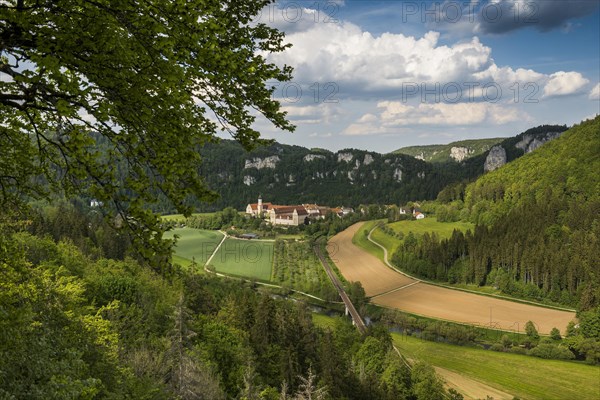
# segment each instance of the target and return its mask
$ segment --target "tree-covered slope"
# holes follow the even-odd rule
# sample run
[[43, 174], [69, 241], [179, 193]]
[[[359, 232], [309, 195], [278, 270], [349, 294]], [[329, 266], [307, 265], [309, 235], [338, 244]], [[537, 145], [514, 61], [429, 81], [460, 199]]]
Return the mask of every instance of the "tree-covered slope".
[[[415, 200], [435, 199], [441, 190], [449, 184], [472, 180], [483, 174], [490, 149], [476, 156], [471, 155], [462, 161], [427, 162], [409, 155], [394, 153], [384, 154], [354, 149], [346, 149], [335, 152], [276, 143], [247, 152], [240, 144], [230, 140], [223, 140], [218, 143], [208, 143], [199, 149], [202, 161], [198, 171], [207, 185], [220, 196], [214, 203], [195, 203], [197, 209], [211, 211], [230, 206], [241, 209], [261, 195], [264, 201], [285, 204], [314, 202], [325, 205], [338, 206], [356, 206], [360, 204], [399, 204]], [[511, 161], [534, 149], [544, 141], [554, 137], [553, 133], [567, 129], [560, 126], [541, 126], [504, 140], [500, 144], [505, 150], [506, 155], [504, 163]], [[485, 139], [477, 142], [480, 150], [499, 139]], [[159, 211], [168, 212], [173, 208], [165, 201]]]
[[472, 209], [477, 220], [490, 222], [500, 215], [508, 213], [510, 209], [521, 204], [527, 200], [539, 200], [549, 192], [558, 197], [567, 197], [572, 199], [593, 200], [600, 198], [600, 182], [598, 172], [600, 168], [600, 117], [575, 126], [565, 133], [561, 137], [546, 144], [537, 150], [497, 170], [482, 176], [474, 183], [467, 187], [465, 199], [466, 206]]
[[204, 207], [219, 209], [228, 206], [243, 208], [250, 202], [255, 202], [260, 194], [266, 202], [289, 204], [313, 202], [334, 206], [342, 205], [353, 206], [363, 203], [395, 204], [412, 199], [434, 198], [451, 178], [445, 171], [425, 162], [406, 155], [382, 154], [353, 149], [342, 150], [336, 153], [321, 149], [313, 149], [276, 143], [247, 153], [238, 143], [226, 139], [217, 144], [208, 144], [199, 150], [203, 161], [199, 171], [209, 186], [221, 196], [216, 202]]
[[437, 280], [495, 286], [506, 293], [537, 300], [549, 300], [586, 310], [600, 305], [600, 174], [600, 117], [573, 127], [559, 138], [505, 166], [485, 175], [466, 187], [464, 201], [445, 196], [437, 211], [438, 215], [445, 215], [447, 219], [468, 218], [477, 225], [472, 233], [455, 232], [450, 240], [428, 237], [416, 243], [401, 245], [395, 259], [406, 268], [418, 274]]

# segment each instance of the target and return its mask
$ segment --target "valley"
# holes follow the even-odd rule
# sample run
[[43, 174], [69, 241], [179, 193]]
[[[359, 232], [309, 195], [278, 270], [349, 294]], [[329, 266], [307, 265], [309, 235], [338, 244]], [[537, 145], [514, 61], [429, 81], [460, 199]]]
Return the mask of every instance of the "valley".
[[555, 327], [564, 332], [568, 323], [575, 319], [575, 313], [534, 306], [450, 289], [421, 282], [392, 270], [376, 257], [359, 248], [352, 243], [353, 236], [361, 230], [362, 224], [358, 223], [330, 239], [328, 247], [330, 257], [347, 280], [361, 282], [367, 295], [372, 298], [373, 303], [390, 308], [394, 308], [415, 314], [473, 325], [509, 331], [522, 332], [527, 321], [531, 320], [541, 334], [548, 334]]

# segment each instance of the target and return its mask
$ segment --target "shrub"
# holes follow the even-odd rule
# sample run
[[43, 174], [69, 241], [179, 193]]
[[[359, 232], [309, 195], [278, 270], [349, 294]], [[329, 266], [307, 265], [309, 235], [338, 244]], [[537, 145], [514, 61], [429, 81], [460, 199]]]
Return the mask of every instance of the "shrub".
[[559, 346], [552, 344], [545, 344], [545, 343], [537, 346], [530, 350], [528, 354], [533, 356], [542, 358], [547, 359], [556, 359], [563, 360], [574, 359], [575, 357], [573, 353], [565, 347]]
[[494, 343], [490, 348], [490, 350], [499, 352], [503, 352], [505, 349], [503, 345], [499, 343]]
[[515, 354], [520, 354], [524, 355], [527, 354], [527, 350], [525, 348], [518, 346], [514, 346], [509, 349], [508, 352]]

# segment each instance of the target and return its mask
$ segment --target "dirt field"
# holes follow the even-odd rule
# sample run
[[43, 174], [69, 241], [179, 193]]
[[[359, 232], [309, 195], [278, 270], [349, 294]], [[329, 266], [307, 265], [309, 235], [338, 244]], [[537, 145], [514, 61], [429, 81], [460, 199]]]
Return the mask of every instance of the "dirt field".
[[376, 304], [424, 316], [488, 327], [524, 332], [525, 322], [532, 320], [541, 334], [548, 334], [554, 326], [564, 332], [568, 322], [575, 318], [575, 313], [534, 306], [486, 296], [463, 292], [415, 281], [392, 270], [377, 258], [352, 244], [352, 237], [360, 228], [363, 223], [359, 223], [342, 232], [331, 239], [328, 248], [330, 256], [346, 279], [350, 281], [361, 281], [367, 296], [374, 296], [404, 286], [406, 288], [376, 297], [372, 301]]
[[414, 282], [414, 280], [398, 273], [387, 267], [376, 257], [355, 246], [352, 242], [352, 237], [358, 228], [359, 224], [357, 224], [344, 231], [337, 235], [329, 241], [327, 249], [331, 258], [348, 281], [360, 281], [362, 284], [367, 296], [371, 296], [383, 293]]

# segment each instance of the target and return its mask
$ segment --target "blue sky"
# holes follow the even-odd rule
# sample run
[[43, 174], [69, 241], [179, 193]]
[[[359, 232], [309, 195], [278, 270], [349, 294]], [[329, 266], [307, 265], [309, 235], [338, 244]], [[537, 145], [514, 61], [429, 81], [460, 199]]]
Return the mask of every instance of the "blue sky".
[[572, 124], [600, 113], [600, 0], [517, 0], [373, 1], [281, 1], [265, 9], [257, 19], [286, 32], [286, 38], [293, 46], [283, 54], [269, 55], [268, 60], [279, 65], [288, 64], [295, 68], [293, 82], [278, 85], [275, 94], [298, 129], [293, 134], [278, 132], [266, 121], [259, 120], [255, 126], [266, 136], [284, 143], [331, 149], [356, 148], [385, 152], [409, 145], [443, 143], [472, 138], [513, 136], [533, 126], [553, 123]]

